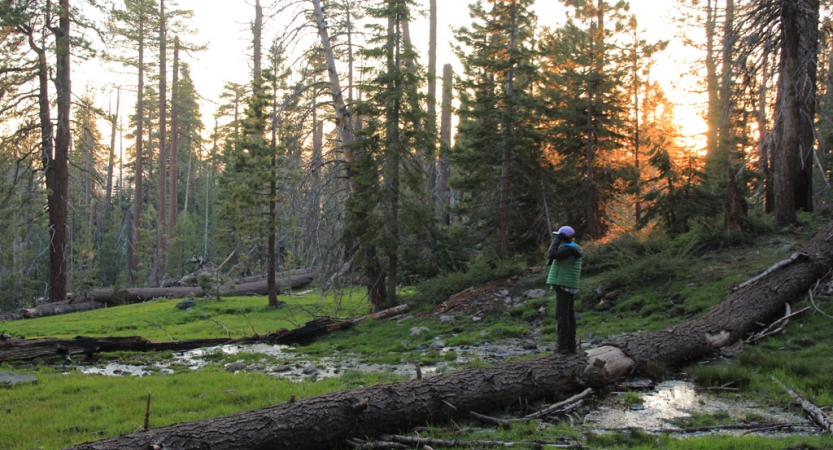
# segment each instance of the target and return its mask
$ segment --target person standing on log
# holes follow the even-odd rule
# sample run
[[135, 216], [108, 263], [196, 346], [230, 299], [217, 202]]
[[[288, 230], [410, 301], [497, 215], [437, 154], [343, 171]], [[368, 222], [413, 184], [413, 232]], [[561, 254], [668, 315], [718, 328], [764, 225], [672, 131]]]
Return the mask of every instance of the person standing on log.
[[576, 353], [576, 322], [574, 308], [574, 301], [579, 289], [579, 283], [583, 253], [581, 247], [574, 242], [575, 230], [569, 226], [563, 226], [555, 233], [556, 237], [549, 247], [547, 264], [550, 268], [546, 282], [556, 291], [557, 353]]

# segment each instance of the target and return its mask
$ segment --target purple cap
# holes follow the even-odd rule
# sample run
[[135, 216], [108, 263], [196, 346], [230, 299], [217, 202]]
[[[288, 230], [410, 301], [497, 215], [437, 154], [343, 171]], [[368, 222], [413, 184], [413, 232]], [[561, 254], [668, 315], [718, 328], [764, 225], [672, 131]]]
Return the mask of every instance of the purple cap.
[[562, 235], [566, 237], [571, 238], [575, 236], [575, 232], [573, 228], [569, 226], [563, 226], [558, 230], [557, 235]]

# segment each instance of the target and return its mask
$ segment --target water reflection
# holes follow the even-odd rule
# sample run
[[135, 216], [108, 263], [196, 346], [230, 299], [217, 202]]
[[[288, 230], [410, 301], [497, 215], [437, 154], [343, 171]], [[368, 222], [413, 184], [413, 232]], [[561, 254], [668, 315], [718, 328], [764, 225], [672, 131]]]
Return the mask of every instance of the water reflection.
[[713, 414], [720, 412], [728, 413], [736, 422], [740, 422], [750, 413], [768, 422], [802, 422], [801, 417], [781, 410], [775, 410], [732, 396], [721, 396], [696, 391], [694, 385], [686, 381], [672, 380], [658, 384], [653, 391], [642, 393], [642, 405], [623, 406], [614, 402], [601, 405], [585, 417], [585, 423], [600, 430], [625, 429], [632, 428], [653, 431], [681, 429], [669, 422], [674, 419], [691, 417], [694, 413]]

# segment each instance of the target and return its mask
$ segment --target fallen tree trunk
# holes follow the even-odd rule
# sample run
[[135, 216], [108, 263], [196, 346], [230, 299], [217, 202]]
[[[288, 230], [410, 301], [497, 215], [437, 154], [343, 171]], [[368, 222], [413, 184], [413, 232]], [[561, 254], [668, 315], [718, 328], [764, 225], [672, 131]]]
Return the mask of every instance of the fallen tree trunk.
[[123, 337], [86, 337], [80, 336], [75, 338], [61, 339], [48, 338], [34, 339], [11, 339], [0, 342], [0, 362], [19, 360], [29, 360], [41, 357], [61, 355], [67, 358], [73, 355], [84, 354], [89, 356], [101, 352], [126, 351], [161, 351], [168, 350], [181, 351], [210, 346], [222, 345], [233, 341], [229, 339], [199, 339], [187, 341], [154, 342], [137, 336]]
[[61, 302], [49, 303], [29, 308], [25, 308], [7, 313], [0, 314], [0, 322], [37, 318], [70, 313], [89, 311], [106, 307], [108, 304], [89, 301], [82, 302], [62, 301]]
[[262, 343], [290, 345], [308, 343], [321, 336], [340, 330], [346, 329], [365, 320], [379, 319], [401, 313], [409, 309], [410, 305], [401, 305], [394, 308], [354, 319], [343, 320], [326, 317], [317, 318], [308, 322], [302, 327], [291, 330], [282, 329], [267, 335], [258, 335], [237, 339], [224, 338], [161, 342], [151, 341], [137, 336], [123, 337], [79, 337], [64, 339], [47, 338], [33, 339], [14, 339], [0, 340], [0, 363], [8, 361], [32, 359], [60, 355], [66, 358], [80, 354], [91, 356], [97, 352], [128, 351], [142, 352], [171, 350], [182, 351], [199, 348], [223, 345]]
[[[198, 286], [184, 286], [186, 287], [134, 288], [114, 293], [113, 288], [94, 289], [86, 295], [96, 302], [111, 303], [119, 302], [124, 303], [136, 303], [158, 298], [178, 298], [197, 297], [214, 295], [213, 291], [208, 293]], [[268, 295], [266, 280], [235, 284], [234, 286], [221, 288], [220, 296], [237, 296]], [[292, 273], [287, 277], [280, 277], [277, 281], [277, 289], [281, 292], [306, 286], [313, 282], [316, 275], [314, 271], [300, 270]]]
[[598, 349], [565, 357], [557, 355], [485, 368], [472, 368], [456, 373], [321, 395], [265, 408], [212, 419], [174, 425], [73, 447], [79, 449], [141, 448], [148, 449], [313, 449], [328, 448], [352, 438], [378, 436], [417, 426], [469, 415], [473, 411], [486, 412], [515, 403], [520, 399], [533, 400], [552, 396], [554, 392], [608, 384], [650, 364], [672, 365], [699, 358], [739, 339], [781, 311], [785, 302], [799, 298], [833, 267], [833, 223], [808, 242], [797, 258], [738, 290], [727, 300], [702, 317], [661, 331], [642, 333], [613, 341]]

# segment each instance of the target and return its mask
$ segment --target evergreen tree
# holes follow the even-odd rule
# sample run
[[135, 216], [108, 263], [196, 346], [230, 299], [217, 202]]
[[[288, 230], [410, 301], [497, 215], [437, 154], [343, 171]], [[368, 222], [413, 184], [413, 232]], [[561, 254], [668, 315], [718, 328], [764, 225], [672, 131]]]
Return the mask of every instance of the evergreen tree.
[[344, 240], [355, 267], [362, 271], [372, 308], [376, 311], [395, 304], [402, 249], [403, 234], [425, 225], [420, 219], [430, 218], [430, 213], [410, 215], [406, 225], [401, 219], [401, 211], [414, 208], [416, 203], [431, 207], [424, 191], [424, 172], [416, 157], [417, 149], [424, 149], [431, 138], [424, 132], [425, 113], [418, 109], [417, 87], [425, 76], [416, 65], [407, 63], [415, 60], [414, 51], [403, 32], [403, 23], [409, 21], [413, 4], [410, 0], [386, 0], [374, 2], [367, 10], [368, 16], [377, 20], [372, 26], [370, 46], [361, 52], [369, 61], [365, 70], [369, 81], [361, 87], [366, 96], [356, 107], [356, 115], [371, 118], [364, 126], [352, 148], [354, 160], [346, 167], [353, 183], [353, 192], [345, 205], [346, 213]]
[[136, 52], [136, 57], [115, 54], [108, 56], [128, 67], [135, 67], [137, 72], [137, 95], [136, 112], [132, 119], [135, 125], [135, 138], [133, 180], [134, 189], [132, 219], [127, 231], [128, 239], [126, 250], [127, 268], [127, 284], [133, 284], [138, 278], [137, 270], [139, 263], [136, 251], [137, 243], [141, 236], [141, 221], [146, 197], [145, 192], [146, 188], [144, 175], [146, 158], [145, 135], [145, 75], [147, 68], [145, 52], [149, 43], [150, 30], [154, 27], [152, 12], [158, 8], [156, 0], [141, 0], [133, 1], [123, 0], [124, 9], [114, 8], [110, 13], [108, 27], [113, 45], [123, 51]]
[[629, 127], [625, 120], [628, 115], [628, 93], [625, 89], [629, 67], [627, 52], [614, 45], [608, 29], [625, 30], [622, 3], [611, 7], [601, 0], [596, 6], [589, 2], [574, 5], [575, 20], [570, 19], [564, 26], [542, 38], [542, 50], [546, 63], [542, 93], [549, 108], [547, 132], [548, 145], [552, 153], [550, 159], [555, 162], [555, 185], [560, 195], [556, 209], [562, 211], [560, 218], [582, 229], [592, 238], [602, 238], [617, 220], [614, 206], [620, 201], [637, 176], [630, 161], [619, 157], [628, 146]]
[[460, 44], [455, 50], [465, 69], [459, 85], [460, 99], [458, 138], [450, 159], [458, 171], [451, 181], [452, 186], [464, 192], [459, 213], [467, 219], [474, 241], [504, 257], [509, 248], [521, 252], [537, 246], [542, 228], [541, 182], [543, 175], [542, 138], [538, 131], [542, 107], [534, 93], [538, 82], [534, 36], [536, 19], [531, 11], [532, 1], [526, 0], [493, 2], [487, 10], [481, 1], [471, 6], [472, 27], [457, 29], [455, 35]]

